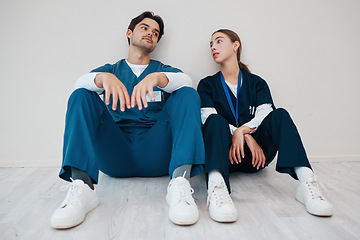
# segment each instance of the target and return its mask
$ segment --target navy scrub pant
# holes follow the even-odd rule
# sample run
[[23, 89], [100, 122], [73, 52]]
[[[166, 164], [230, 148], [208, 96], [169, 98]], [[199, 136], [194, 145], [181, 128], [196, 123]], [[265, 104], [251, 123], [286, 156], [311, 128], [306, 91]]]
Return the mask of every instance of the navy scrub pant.
[[193, 164], [191, 176], [194, 176], [202, 171], [205, 160], [204, 145], [201, 132], [200, 99], [196, 91], [188, 87], [184, 87], [171, 94], [164, 106], [156, 123], [151, 127], [143, 127], [119, 128], [113, 119], [105, 104], [100, 98], [97, 93], [82, 89], [75, 90], [70, 97], [66, 114], [62, 166], [59, 176], [63, 179], [69, 181], [71, 176], [71, 166], [86, 172], [91, 178], [94, 184], [98, 182], [99, 170], [112, 177], [153, 177], [171, 174], [179, 166], [185, 164]]
[[[262, 122], [256, 131], [252, 135], [262, 149], [266, 158], [265, 163], [265, 168], [273, 159], [278, 151], [278, 157], [276, 165], [276, 171], [283, 173], [287, 173], [295, 179], [298, 179], [293, 168], [303, 166], [311, 168], [298, 131], [289, 114], [286, 110], [279, 108], [271, 112]], [[221, 116], [217, 114], [211, 114], [208, 118], [203, 127], [203, 131], [205, 146], [205, 155], [206, 163], [205, 167], [206, 177], [211, 170], [219, 170], [222, 174], [229, 190], [231, 192], [229, 180], [229, 172], [247, 172], [249, 173], [256, 172], [262, 169], [260, 166], [259, 170], [252, 166], [252, 154], [245, 141], [244, 145], [245, 157], [239, 164], [230, 164], [229, 157], [229, 150], [232, 143], [232, 136], [229, 129], [229, 123]]]

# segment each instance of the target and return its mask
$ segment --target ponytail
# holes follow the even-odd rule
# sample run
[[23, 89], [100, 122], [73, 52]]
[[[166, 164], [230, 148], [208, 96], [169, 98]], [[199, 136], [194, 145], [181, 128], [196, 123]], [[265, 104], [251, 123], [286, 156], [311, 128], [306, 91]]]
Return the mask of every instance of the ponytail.
[[243, 72], [251, 73], [251, 72], [247, 66], [248, 65], [246, 65], [240, 61], [238, 62], [240, 70]]

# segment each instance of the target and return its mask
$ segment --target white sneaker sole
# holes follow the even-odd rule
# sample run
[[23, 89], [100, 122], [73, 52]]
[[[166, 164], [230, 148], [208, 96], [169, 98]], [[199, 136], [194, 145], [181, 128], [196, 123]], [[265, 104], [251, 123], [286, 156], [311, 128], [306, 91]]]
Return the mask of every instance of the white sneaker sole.
[[306, 206], [305, 200], [302, 198], [299, 190], [297, 190], [296, 193], [295, 198], [296, 200], [304, 205], [308, 213], [309, 213], [316, 216], [323, 217], [329, 217], [333, 215], [333, 213], [332, 209], [322, 210], [324, 211], [319, 211], [314, 209], [310, 209], [310, 208]]
[[225, 214], [227, 213], [222, 214], [216, 213], [218, 214], [210, 213], [209, 211], [209, 214], [211, 218], [212, 219], [217, 222], [225, 223], [229, 223], [237, 221], [237, 214]]
[[[170, 221], [174, 223], [175, 224], [184, 226], [196, 224], [195, 223], [198, 221], [199, 217], [199, 213], [197, 210], [197, 214], [191, 215], [193, 216], [188, 216], [180, 215], [170, 211], [170, 209], [169, 210], [169, 217]], [[168, 195], [166, 195], [166, 200], [169, 207], [170, 208], [170, 201], [168, 197]]]
[[77, 226], [82, 223], [85, 219], [87, 214], [96, 208], [99, 204], [98, 198], [97, 200], [96, 198], [90, 205], [89, 209], [85, 214], [75, 218], [53, 218], [52, 216], [50, 223], [51, 227], [55, 228], [56, 229], [66, 229], [71, 228]]
[[184, 226], [191, 225], [195, 224], [198, 220], [199, 217], [197, 216], [190, 216], [176, 215], [173, 213], [169, 213], [169, 217], [170, 221], [174, 223], [175, 224]]

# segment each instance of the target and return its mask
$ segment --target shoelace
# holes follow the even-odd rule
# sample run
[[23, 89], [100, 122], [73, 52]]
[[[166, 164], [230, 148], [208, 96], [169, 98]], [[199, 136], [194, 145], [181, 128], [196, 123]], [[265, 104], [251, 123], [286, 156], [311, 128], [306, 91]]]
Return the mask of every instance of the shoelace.
[[76, 185], [75, 184], [73, 179], [71, 178], [70, 178], [72, 182], [64, 186], [61, 186], [60, 189], [61, 191], [65, 191], [69, 189], [69, 191], [65, 199], [62, 204], [62, 208], [63, 208], [70, 203], [77, 201], [79, 199], [78, 195], [82, 192], [80, 188]]
[[324, 199], [323, 194], [320, 188], [320, 185], [323, 186], [319, 182], [316, 177], [313, 177], [311, 181], [307, 181], [306, 184], [310, 190], [311, 196], [312, 194], [312, 199], [319, 198], [321, 200], [325, 200], [325, 197]]
[[215, 186], [209, 196], [207, 202], [208, 207], [210, 203], [210, 198], [213, 197], [215, 198], [215, 204], [220, 207], [221, 205], [225, 205], [233, 203], [230, 197], [226, 187], [224, 183], [223, 182], [220, 184]]
[[[178, 201], [184, 201], [189, 205], [191, 204], [189, 200], [193, 198], [191, 196], [194, 192], [193, 188], [189, 187], [189, 185], [186, 181], [179, 179], [172, 179], [170, 185], [173, 185], [175, 189], [174, 190], [176, 195], [175, 196]], [[186, 173], [186, 171], [183, 176], [184, 177]]]

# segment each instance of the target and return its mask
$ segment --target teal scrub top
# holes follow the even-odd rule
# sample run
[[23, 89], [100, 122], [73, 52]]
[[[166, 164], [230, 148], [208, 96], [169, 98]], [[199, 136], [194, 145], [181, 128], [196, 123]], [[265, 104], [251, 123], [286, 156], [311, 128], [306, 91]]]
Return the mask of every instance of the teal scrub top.
[[[153, 91], [160, 91], [162, 98], [161, 102], [149, 102], [148, 107], [141, 110], [136, 106], [130, 109], [125, 108], [125, 112], [121, 112], [119, 104], [118, 103], [117, 108], [114, 112], [112, 109], [112, 96], [110, 99], [110, 103], [107, 107], [115, 122], [121, 127], [151, 127], [158, 119], [159, 115], [163, 108], [166, 101], [170, 95], [164, 91], [157, 87], [154, 87]], [[155, 72], [182, 72], [181, 70], [164, 64], [160, 62], [155, 60], [151, 60], [149, 64], [139, 77], [136, 76], [131, 69], [124, 59], [123, 59], [114, 64], [105, 64], [105, 65], [92, 70], [91, 72], [108, 72], [113, 74], [124, 84], [127, 89], [129, 96], [131, 97], [133, 88], [142, 80], [149, 74]]]

